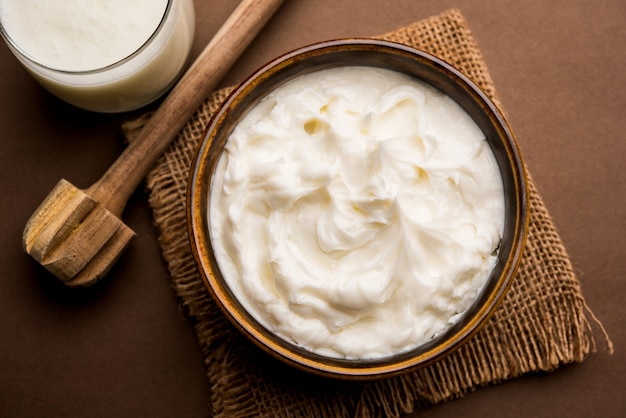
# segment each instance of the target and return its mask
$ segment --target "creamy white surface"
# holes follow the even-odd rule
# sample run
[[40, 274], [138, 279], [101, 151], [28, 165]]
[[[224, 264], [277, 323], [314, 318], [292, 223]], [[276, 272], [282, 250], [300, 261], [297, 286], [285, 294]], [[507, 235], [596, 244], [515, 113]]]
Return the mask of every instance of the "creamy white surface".
[[98, 0], [94, 1], [76, 0], [0, 0], [0, 17], [6, 30], [20, 47], [28, 54], [47, 66], [62, 70], [79, 71], [94, 70], [110, 65], [127, 57], [143, 45], [157, 28], [163, 17], [168, 0]]
[[215, 173], [210, 200], [211, 239], [220, 268], [237, 298], [256, 319], [286, 340], [323, 355], [344, 358], [376, 358], [410, 350], [448, 328], [470, 306], [492, 270], [503, 227], [504, 204], [501, 178], [494, 157], [480, 129], [456, 103], [430, 86], [391, 71], [363, 67], [349, 67], [321, 71], [297, 78], [271, 93], [242, 120], [231, 135]]

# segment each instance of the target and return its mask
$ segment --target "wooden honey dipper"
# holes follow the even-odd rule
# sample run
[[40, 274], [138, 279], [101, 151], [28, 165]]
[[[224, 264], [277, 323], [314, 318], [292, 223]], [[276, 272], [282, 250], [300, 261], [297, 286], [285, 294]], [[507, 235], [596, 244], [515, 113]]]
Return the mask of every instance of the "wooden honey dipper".
[[143, 128], [137, 139], [132, 142], [98, 181], [85, 190], [81, 190], [62, 178], [33, 214], [25, 226], [22, 239], [23, 248], [27, 253], [70, 287], [85, 287], [93, 284], [102, 278], [119, 257], [135, 234], [120, 218], [128, 200], [149, 170], [256, 35], [284, 0], [243, 0], [237, 7]]

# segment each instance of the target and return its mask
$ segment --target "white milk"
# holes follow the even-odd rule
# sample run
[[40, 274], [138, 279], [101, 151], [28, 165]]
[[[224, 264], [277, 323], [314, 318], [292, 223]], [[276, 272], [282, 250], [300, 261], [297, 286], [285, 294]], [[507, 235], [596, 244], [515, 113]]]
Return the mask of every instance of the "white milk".
[[88, 2], [81, 0], [0, 0], [0, 21], [2, 25], [2, 34], [14, 53], [34, 78], [53, 94], [72, 104], [85, 109], [103, 112], [120, 112], [139, 108], [156, 99], [172, 86], [183, 71], [192, 43], [194, 31], [194, 12], [192, 0], [99, 0]]

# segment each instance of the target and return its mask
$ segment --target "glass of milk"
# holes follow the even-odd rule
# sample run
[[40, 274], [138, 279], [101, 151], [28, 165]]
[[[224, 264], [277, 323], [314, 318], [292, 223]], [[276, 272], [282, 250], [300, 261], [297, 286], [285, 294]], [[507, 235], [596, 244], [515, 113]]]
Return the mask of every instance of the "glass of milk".
[[64, 101], [90, 111], [113, 113], [128, 111], [143, 107], [163, 95], [177, 80], [185, 68], [193, 40], [195, 21], [193, 0], [98, 0], [87, 2], [83, 0], [0, 0], [0, 32], [10, 49], [29, 73], [46, 89]]

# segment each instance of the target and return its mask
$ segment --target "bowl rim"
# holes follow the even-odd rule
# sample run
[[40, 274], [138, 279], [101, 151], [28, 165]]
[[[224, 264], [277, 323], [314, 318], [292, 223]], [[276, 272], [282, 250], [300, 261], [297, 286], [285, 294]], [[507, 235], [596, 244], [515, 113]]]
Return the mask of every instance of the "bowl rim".
[[[193, 257], [205, 287], [222, 312], [239, 331], [265, 352], [299, 369], [323, 376], [354, 380], [362, 380], [393, 376], [426, 366], [450, 354], [476, 334], [493, 314], [511, 285], [519, 267], [528, 233], [529, 218], [528, 207], [528, 183], [526, 170], [514, 135], [503, 115], [489, 97], [470, 79], [450, 64], [424, 51], [395, 42], [366, 38], [343, 38], [319, 42], [298, 48], [279, 56], [262, 66], [231, 91], [212, 116], [196, 149], [189, 172], [186, 197], [188, 234]], [[439, 77], [448, 77], [476, 102], [494, 126], [506, 154], [515, 190], [514, 215], [515, 222], [511, 238], [511, 248], [501, 265], [502, 273], [496, 278], [489, 277], [490, 290], [482, 289], [487, 295], [483, 303], [475, 308], [467, 321], [461, 325], [462, 319], [442, 334], [454, 338], [443, 341], [442, 335], [405, 353], [369, 360], [348, 360], [321, 356], [284, 340], [267, 329], [243, 309], [223, 279], [217, 262], [213, 254], [206, 213], [210, 188], [210, 179], [228, 134], [220, 145], [215, 139], [224, 123], [233, 117], [233, 111], [255, 88], [280, 72], [288, 70], [299, 61], [334, 53], [356, 53], [399, 54], [439, 72]], [[340, 63], [329, 66], [350, 66]], [[258, 96], [259, 100], [270, 91]], [[247, 110], [255, 103], [246, 105]]]

